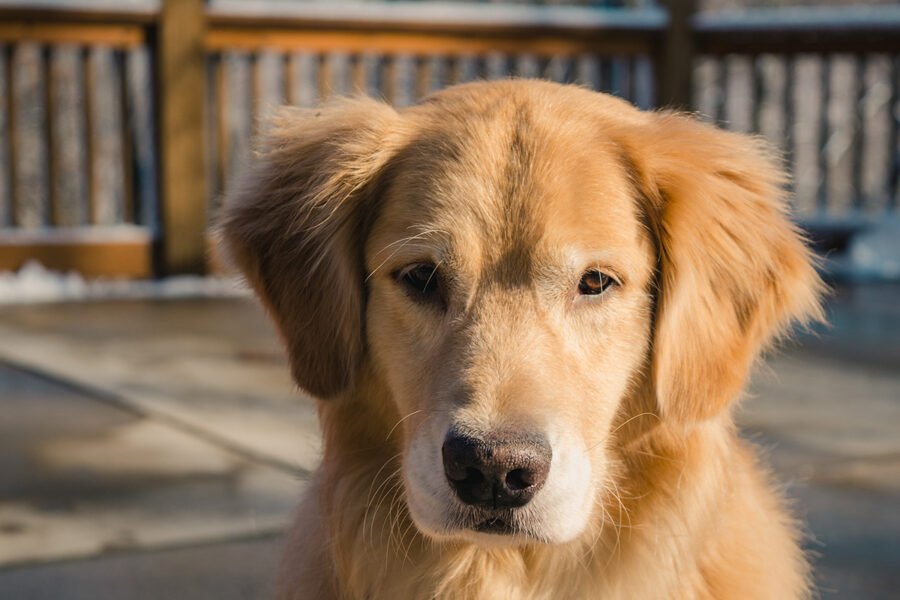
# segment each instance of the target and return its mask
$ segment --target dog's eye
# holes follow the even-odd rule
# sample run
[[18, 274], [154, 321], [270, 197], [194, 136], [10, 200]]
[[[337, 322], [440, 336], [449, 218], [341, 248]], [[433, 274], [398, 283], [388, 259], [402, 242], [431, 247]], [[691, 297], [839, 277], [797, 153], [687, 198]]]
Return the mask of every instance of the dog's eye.
[[598, 270], [589, 270], [583, 274], [578, 286], [579, 293], [583, 295], [599, 295], [617, 283], [611, 276], [610, 276]]
[[431, 263], [419, 263], [408, 267], [398, 272], [397, 279], [414, 299], [426, 302], [442, 301], [441, 282], [440, 275], [436, 266]]

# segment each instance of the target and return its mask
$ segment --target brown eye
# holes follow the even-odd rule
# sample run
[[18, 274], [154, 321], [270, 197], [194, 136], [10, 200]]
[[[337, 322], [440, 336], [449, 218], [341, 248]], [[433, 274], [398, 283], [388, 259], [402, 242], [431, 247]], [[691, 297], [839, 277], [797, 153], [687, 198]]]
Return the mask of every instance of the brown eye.
[[398, 281], [413, 299], [422, 302], [438, 302], [443, 303], [440, 275], [436, 266], [431, 263], [420, 263], [405, 268], [399, 271], [396, 276]]
[[605, 291], [616, 283], [614, 279], [608, 275], [598, 270], [589, 270], [583, 274], [578, 286], [579, 293], [583, 295], [599, 295]]

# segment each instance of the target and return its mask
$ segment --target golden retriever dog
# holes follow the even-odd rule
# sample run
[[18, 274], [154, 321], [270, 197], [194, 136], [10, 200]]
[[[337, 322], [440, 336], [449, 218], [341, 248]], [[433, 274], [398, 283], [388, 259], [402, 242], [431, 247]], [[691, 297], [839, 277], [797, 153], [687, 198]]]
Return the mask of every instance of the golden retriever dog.
[[534, 81], [512, 80], [454, 86], [400, 111], [371, 99], [344, 99], [315, 110], [282, 109], [253, 166], [232, 195], [222, 221], [225, 243], [277, 324], [297, 383], [318, 400], [324, 453], [288, 536], [279, 590], [283, 599], [476, 599], [503, 600], [790, 599], [809, 596], [808, 568], [795, 526], [768, 477], [734, 427], [731, 409], [760, 350], [796, 323], [820, 317], [820, 282], [804, 242], [786, 215], [782, 175], [758, 140], [721, 131], [679, 114], [641, 112], [622, 100], [576, 87]]

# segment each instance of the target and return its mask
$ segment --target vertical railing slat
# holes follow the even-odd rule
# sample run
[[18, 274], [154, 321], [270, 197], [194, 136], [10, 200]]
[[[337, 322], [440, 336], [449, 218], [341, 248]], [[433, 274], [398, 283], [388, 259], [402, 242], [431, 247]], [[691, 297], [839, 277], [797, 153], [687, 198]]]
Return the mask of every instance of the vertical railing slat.
[[612, 93], [613, 83], [612, 62], [607, 56], [598, 61], [598, 70], [599, 74], [598, 79], [599, 91], [606, 93]]
[[317, 76], [318, 98], [319, 102], [326, 102], [333, 93], [333, 79], [331, 71], [331, 65], [327, 53], [318, 54], [317, 65]]
[[889, 124], [888, 147], [887, 157], [888, 163], [888, 176], [887, 191], [888, 195], [887, 208], [891, 210], [897, 210], [900, 205], [900, 199], [898, 199], [898, 185], [900, 185], [900, 153], [898, 134], [900, 127], [900, 54], [890, 57], [891, 66], [889, 70], [890, 82], [890, 95], [888, 111]]
[[298, 106], [305, 107], [314, 107], [319, 100], [319, 88], [317, 84], [319, 80], [319, 63], [318, 56], [310, 50], [292, 54], [293, 69], [295, 72], [295, 101]]
[[794, 146], [794, 131], [795, 117], [794, 80], [796, 73], [796, 60], [794, 55], [786, 55], [784, 61], [784, 80], [782, 104], [784, 113], [784, 121], [785, 125], [783, 142], [784, 148], [785, 162], [792, 175], [789, 184], [789, 188], [792, 192], [795, 188], [794, 177], [793, 178], [795, 149]]
[[[122, 222], [123, 208], [123, 178], [121, 157], [122, 151], [120, 134], [121, 106], [118, 96], [117, 76], [112, 48], [108, 46], [97, 46], [93, 48], [91, 59], [94, 70], [94, 96], [92, 123], [94, 128], [95, 179], [96, 191], [96, 224], [101, 225], [114, 225]], [[202, 122], [196, 125], [202, 127]]]
[[226, 83], [227, 87], [225, 112], [227, 121], [227, 141], [228, 163], [225, 172], [226, 189], [230, 180], [240, 169], [244, 163], [249, 153], [249, 141], [253, 135], [252, 130], [253, 95], [249, 53], [244, 52], [229, 52], [224, 56], [227, 62]]
[[43, 87], [44, 95], [44, 126], [47, 187], [47, 224], [54, 226], [60, 225], [60, 215], [59, 196], [57, 187], [60, 181], [56, 156], [57, 138], [55, 130], [56, 104], [54, 85], [52, 48], [49, 44], [41, 47], [41, 63], [44, 83]]
[[153, 56], [147, 47], [133, 49], [128, 55], [128, 83], [132, 107], [133, 149], [135, 156], [135, 223], [149, 228], [154, 236], [158, 234], [160, 225], [160, 212], [158, 170], [158, 159], [156, 138], [156, 99], [153, 93]]
[[728, 66], [728, 56], [721, 56], [715, 61], [714, 80], [715, 81], [716, 93], [714, 97], [714, 106], [713, 117], [715, 122], [720, 126], [724, 126], [727, 100]]
[[372, 51], [361, 54], [359, 62], [360, 62], [363, 78], [363, 86], [362, 90], [368, 95], [377, 98], [383, 97], [382, 65], [383, 57], [379, 54]]
[[830, 55], [822, 55], [820, 63], [820, 83], [821, 95], [819, 121], [817, 169], [818, 173], [817, 207], [818, 211], [823, 213], [827, 211], [828, 203], [829, 159], [828, 159], [830, 127], [831, 93], [831, 77], [832, 65]]
[[3, 72], [3, 103], [4, 135], [0, 136], [3, 140], [3, 151], [5, 160], [0, 163], [4, 186], [3, 197], [0, 201], [0, 227], [11, 227], [17, 224], [16, 213], [16, 176], [14, 167], [16, 159], [15, 104], [15, 95], [13, 89], [14, 78], [12, 73], [13, 65], [12, 59], [14, 48], [13, 44], [5, 44], [0, 49]]
[[96, 197], [97, 193], [95, 170], [94, 116], [95, 72], [92, 60], [91, 59], [91, 47], [87, 46], [82, 49], [82, 65], [84, 96], [85, 150], [85, 164], [87, 184], [88, 224], [97, 224], [98, 213]]
[[38, 229], [48, 225], [48, 177], [46, 171], [45, 102], [42, 51], [40, 45], [35, 42], [18, 43], [14, 63], [14, 82], [13, 89], [16, 96], [17, 140], [16, 162], [12, 166], [16, 171], [18, 189], [16, 209], [20, 227], [28, 229]]
[[613, 57], [612, 61], [612, 75], [613, 81], [612, 88], [612, 93], [617, 96], [623, 98], [627, 98], [627, 90], [630, 85], [628, 79], [629, 75], [628, 68], [628, 64], [624, 56], [618, 55]]
[[118, 79], [118, 88], [120, 120], [122, 185], [122, 220], [127, 223], [134, 223], [137, 212], [135, 204], [136, 195], [134, 188], [135, 182], [133, 164], [134, 154], [132, 128], [133, 116], [132, 104], [129, 94], [127, 60], [126, 50], [117, 50], [114, 56]]
[[353, 95], [364, 94], [366, 89], [366, 77], [365, 64], [362, 55], [358, 53], [354, 53], [349, 57], [350, 63], [350, 88]]
[[585, 53], [577, 57], [576, 76], [577, 81], [593, 90], [597, 90], [599, 86], [599, 75], [597, 57], [593, 54]]
[[282, 73], [285, 103], [289, 105], [296, 105], [296, 89], [295, 72], [292, 63], [292, 53], [286, 52], [281, 56], [282, 64]]
[[256, 54], [256, 88], [257, 98], [255, 104], [254, 118], [257, 124], [257, 135], [266, 134], [269, 121], [275, 109], [285, 102], [286, 93], [285, 88], [283, 61], [281, 53], [274, 50], [265, 49]]
[[334, 51], [329, 53], [327, 58], [329, 67], [328, 69], [331, 77], [331, 94], [338, 96], [347, 96], [352, 90], [352, 75], [350, 57], [348, 53], [343, 51]]
[[439, 54], [435, 54], [428, 57], [429, 89], [429, 94], [447, 87], [449, 75], [448, 70], [448, 63], [445, 56]]
[[459, 83], [463, 83], [477, 79], [477, 69], [478, 71], [477, 58], [471, 54], [461, 54], [456, 56], [455, 64], [456, 70], [456, 78], [455, 82]]
[[409, 53], [399, 53], [393, 57], [393, 80], [392, 84], [393, 88], [392, 103], [400, 108], [412, 105], [415, 101], [415, 88], [416, 82], [415, 63], [415, 59], [413, 55]]
[[637, 56], [635, 63], [635, 96], [634, 103], [640, 108], [648, 110], [656, 104], [656, 90], [654, 86], [653, 65], [651, 58], [647, 55]]
[[251, 125], [250, 130], [250, 139], [259, 136], [261, 123], [260, 117], [263, 100], [262, 85], [260, 69], [260, 54], [256, 51], [251, 51], [249, 55], [250, 63], [250, 96], [249, 113], [248, 117]]
[[205, 151], [207, 189], [210, 199], [209, 203], [210, 215], [218, 207], [222, 190], [219, 171], [220, 142], [219, 135], [220, 131], [219, 122], [221, 118], [219, 110], [219, 88], [217, 80], [220, 57], [219, 53], [207, 54], [204, 66], [205, 90], [205, 138], [206, 146]]
[[532, 54], [525, 53], [518, 55], [515, 61], [515, 71], [518, 76], [524, 78], [534, 78], [540, 76], [540, 68], [538, 59]]
[[414, 97], [416, 101], [421, 99], [428, 95], [431, 90], [431, 77], [430, 72], [431, 68], [431, 64], [427, 57], [423, 56], [416, 56], [414, 59]]
[[396, 95], [396, 55], [392, 54], [386, 54], [381, 57], [379, 72], [380, 70], [380, 78], [381, 88], [384, 100], [389, 103], [393, 103]]
[[52, 73], [53, 82], [52, 103], [54, 159], [56, 208], [53, 220], [55, 226], [65, 227], [82, 226], [88, 223], [88, 212], [86, 188], [83, 105], [84, 99], [83, 79], [81, 69], [81, 50], [78, 46], [58, 45], [53, 48]]
[[852, 166], [851, 177], [852, 201], [853, 207], [858, 210], [863, 208], [865, 202], [863, 188], [863, 160], [866, 146], [865, 141], [865, 120], [866, 68], [867, 63], [864, 55], [856, 55], [854, 61], [854, 85], [855, 89], [853, 113], [853, 135], [851, 145], [851, 154]]
[[217, 188], [222, 191], [226, 190], [227, 176], [229, 166], [230, 146], [229, 130], [227, 123], [229, 106], [226, 67], [224, 57], [221, 53], [217, 53], [215, 63], [215, 108], [217, 133], [216, 131], [217, 146], [216, 150], [217, 162]]
[[507, 55], [501, 52], [489, 52], [486, 57], [486, 69], [487, 79], [493, 80], [505, 78], [508, 74], [509, 71]]
[[762, 130], [761, 121], [761, 116], [764, 99], [764, 72], [762, 62], [762, 56], [758, 55], [750, 56], [751, 60], [751, 83], [752, 93], [751, 122], [750, 127], [752, 132], [756, 134], [760, 134]]
[[629, 102], [634, 103], [636, 95], [637, 82], [636, 63], [634, 55], [629, 55], [623, 58], [625, 73], [627, 78], [626, 82], [626, 86], [623, 92], [625, 97]]

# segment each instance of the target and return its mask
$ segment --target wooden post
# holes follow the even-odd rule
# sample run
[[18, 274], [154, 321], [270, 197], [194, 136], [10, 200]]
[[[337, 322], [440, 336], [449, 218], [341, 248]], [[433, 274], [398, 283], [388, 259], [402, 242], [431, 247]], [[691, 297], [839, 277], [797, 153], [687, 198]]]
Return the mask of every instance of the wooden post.
[[159, 156], [162, 236], [157, 274], [200, 273], [205, 270], [207, 203], [204, 161], [204, 53], [203, 38], [205, 26], [205, 0], [163, 0], [158, 25], [156, 44], [156, 58], [158, 97]]
[[655, 60], [657, 89], [656, 105], [660, 107], [668, 107], [686, 110], [691, 110], [693, 65], [694, 59], [694, 40], [692, 26], [692, 18], [696, 10], [696, 0], [664, 0], [663, 4], [667, 7], [669, 14], [669, 23], [662, 40]]

